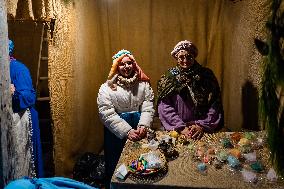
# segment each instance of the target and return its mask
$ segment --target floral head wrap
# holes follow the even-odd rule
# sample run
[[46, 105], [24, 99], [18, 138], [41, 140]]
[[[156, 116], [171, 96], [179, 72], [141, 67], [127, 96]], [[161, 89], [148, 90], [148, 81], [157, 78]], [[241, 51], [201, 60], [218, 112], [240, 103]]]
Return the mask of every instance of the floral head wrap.
[[177, 59], [177, 54], [178, 56], [179, 51], [184, 50], [185, 50], [196, 58], [198, 54], [198, 50], [196, 46], [191, 42], [187, 40], [183, 40], [185, 41], [180, 41], [174, 48], [171, 53], [172, 56], [176, 59]]
[[126, 56], [127, 56], [133, 61], [134, 65], [134, 69], [138, 74], [138, 76], [139, 80], [144, 81], [150, 81], [149, 77], [146, 76], [146, 75], [138, 65], [134, 57], [131, 53], [130, 51], [124, 49], [119, 51], [111, 58], [113, 59], [113, 63], [110, 71], [108, 76], [108, 80], [111, 80], [117, 73], [117, 68], [122, 59]]
[[14, 48], [14, 42], [13, 41], [9, 39], [9, 55], [11, 56], [13, 54]]

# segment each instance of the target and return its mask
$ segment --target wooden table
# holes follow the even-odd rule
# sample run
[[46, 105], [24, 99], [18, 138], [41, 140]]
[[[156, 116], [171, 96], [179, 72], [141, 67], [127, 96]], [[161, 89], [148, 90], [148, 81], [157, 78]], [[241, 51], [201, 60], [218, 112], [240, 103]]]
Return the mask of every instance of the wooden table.
[[[176, 148], [180, 155], [174, 160], [167, 162], [168, 167], [166, 173], [161, 176], [151, 180], [136, 179], [130, 176], [129, 176], [124, 180], [119, 180], [113, 175], [111, 182], [111, 187], [121, 189], [136, 188], [134, 189], [145, 188], [149, 189], [152, 188], [247, 188], [245, 189], [254, 188], [284, 188], [284, 184], [283, 180], [275, 182], [268, 182], [266, 175], [270, 166], [268, 159], [269, 152], [266, 147], [257, 151], [258, 156], [262, 156], [261, 160], [265, 166], [263, 173], [257, 173], [258, 180], [255, 184], [251, 183], [245, 182], [240, 171], [235, 171], [226, 164], [225, 163], [221, 169], [217, 169], [212, 165], [207, 164], [207, 173], [201, 174], [197, 169], [198, 162], [193, 159], [190, 151], [187, 145], [183, 145], [179, 144]], [[137, 148], [143, 143], [146, 143], [146, 140], [136, 143], [129, 141], [127, 141], [118, 163], [117, 167], [123, 163], [127, 165], [131, 160], [132, 156], [137, 152], [137, 156], [141, 152], [141, 148]], [[220, 145], [220, 139], [230, 136], [230, 133], [217, 133], [212, 135], [206, 135], [200, 140], [206, 143], [215, 146]], [[159, 136], [166, 134], [166, 131], [158, 133]]]

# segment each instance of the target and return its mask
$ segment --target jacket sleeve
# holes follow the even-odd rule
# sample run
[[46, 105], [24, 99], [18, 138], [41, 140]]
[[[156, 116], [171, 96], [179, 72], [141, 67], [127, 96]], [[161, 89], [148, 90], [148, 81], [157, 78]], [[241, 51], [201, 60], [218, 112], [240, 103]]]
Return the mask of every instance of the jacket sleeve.
[[154, 94], [152, 89], [149, 83], [147, 82], [145, 82], [145, 89], [144, 93], [145, 95], [144, 100], [141, 106], [140, 105], [141, 116], [139, 121], [138, 126], [141, 125], [148, 127], [151, 127], [152, 121], [153, 121], [154, 111], [155, 113], [153, 101], [154, 101]]
[[34, 105], [36, 101], [36, 93], [33, 87], [32, 82], [32, 81], [29, 70], [26, 68], [21, 68], [23, 69], [16, 70], [16, 71], [13, 78], [11, 78], [12, 82], [14, 85], [16, 90], [15, 91], [12, 97], [12, 104], [13, 110], [14, 112], [18, 112], [30, 107]]
[[160, 119], [163, 126], [166, 130], [172, 130], [181, 129], [185, 127], [186, 125], [176, 111], [170, 97], [166, 97], [160, 101], [158, 105], [158, 107], [159, 119]]
[[207, 114], [205, 118], [204, 119], [194, 120], [195, 124], [202, 126], [205, 130], [207, 132], [213, 132], [221, 123], [222, 117], [222, 113], [218, 107], [220, 107], [219, 101], [216, 101], [209, 109]]
[[112, 90], [108, 88], [107, 84], [103, 84], [100, 88], [99, 91], [97, 101], [99, 111], [99, 115], [101, 120], [106, 127], [119, 138], [122, 139], [128, 136], [127, 135], [127, 134], [132, 128], [129, 124], [118, 115], [114, 107], [110, 97], [109, 92], [108, 90]]

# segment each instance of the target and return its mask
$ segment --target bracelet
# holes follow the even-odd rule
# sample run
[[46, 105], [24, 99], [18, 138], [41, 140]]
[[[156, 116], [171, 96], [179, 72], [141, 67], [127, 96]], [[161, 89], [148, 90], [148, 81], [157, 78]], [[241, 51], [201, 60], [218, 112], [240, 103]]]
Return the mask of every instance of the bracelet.
[[127, 132], [127, 136], [128, 136], [131, 130], [134, 130], [132, 129], [131, 129]]
[[137, 128], [144, 127], [145, 128], [149, 128], [145, 125], [138, 125]]

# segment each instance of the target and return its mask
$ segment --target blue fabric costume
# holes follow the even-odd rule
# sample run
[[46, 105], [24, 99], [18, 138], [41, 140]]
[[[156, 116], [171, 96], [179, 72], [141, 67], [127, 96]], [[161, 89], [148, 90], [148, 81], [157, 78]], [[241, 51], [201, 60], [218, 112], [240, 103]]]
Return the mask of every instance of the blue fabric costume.
[[43, 167], [42, 152], [41, 144], [40, 139], [40, 131], [39, 126], [38, 113], [34, 107], [36, 100], [36, 93], [33, 87], [30, 73], [27, 67], [16, 59], [12, 57], [13, 49], [14, 51], [14, 46], [13, 42], [9, 39], [9, 44], [10, 66], [10, 73], [11, 83], [14, 84], [16, 90], [15, 91], [12, 98], [12, 108], [14, 113], [17, 113], [29, 108], [30, 112], [31, 112], [32, 128], [33, 129], [32, 134], [33, 151], [33, 155], [35, 162], [37, 177], [43, 177], [44, 175]]
[[52, 178], [42, 178], [36, 179], [24, 178], [16, 180], [8, 184], [4, 189], [97, 189], [95, 188], [85, 184], [68, 178], [58, 177], [54, 177]]

